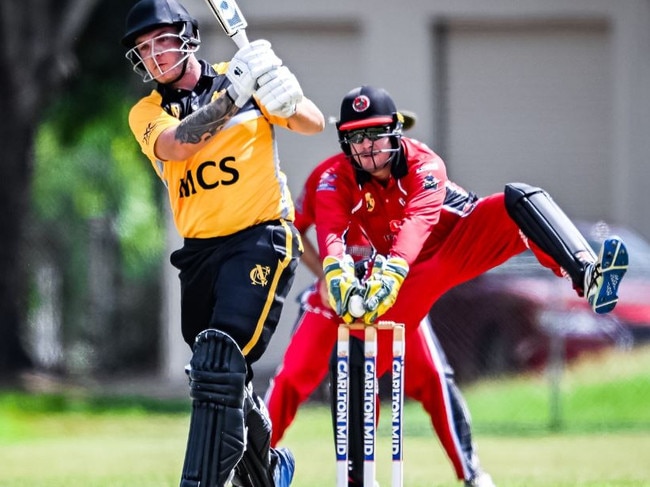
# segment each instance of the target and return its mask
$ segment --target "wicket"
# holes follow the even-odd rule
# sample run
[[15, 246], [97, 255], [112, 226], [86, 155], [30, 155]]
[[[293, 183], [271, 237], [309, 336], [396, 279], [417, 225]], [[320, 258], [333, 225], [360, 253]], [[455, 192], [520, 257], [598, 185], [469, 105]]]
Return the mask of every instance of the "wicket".
[[336, 410], [336, 428], [335, 432], [337, 471], [337, 487], [347, 487], [348, 481], [349, 393], [349, 331], [364, 329], [364, 372], [363, 409], [363, 439], [364, 461], [363, 472], [364, 486], [375, 486], [376, 470], [375, 464], [376, 448], [376, 427], [377, 413], [376, 409], [377, 383], [376, 367], [377, 349], [377, 330], [387, 329], [392, 331], [392, 347], [393, 351], [391, 389], [391, 415], [392, 487], [403, 487], [403, 454], [404, 354], [405, 346], [404, 325], [389, 321], [382, 321], [375, 324], [356, 323], [339, 325], [337, 345]]

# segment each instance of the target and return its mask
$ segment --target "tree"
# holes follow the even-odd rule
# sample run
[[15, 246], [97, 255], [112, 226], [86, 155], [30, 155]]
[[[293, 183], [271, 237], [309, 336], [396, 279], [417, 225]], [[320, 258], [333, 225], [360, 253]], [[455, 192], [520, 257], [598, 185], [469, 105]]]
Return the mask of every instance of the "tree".
[[[23, 245], [33, 172], [32, 152], [35, 132], [40, 119], [49, 105], [64, 88], [66, 82], [77, 72], [76, 43], [85, 31], [101, 0], [3, 0], [0, 4], [1, 45], [0, 50], [0, 104], [3, 159], [0, 168], [0, 334], [0, 382], [8, 382], [15, 378], [18, 372], [32, 366], [21, 339], [21, 332], [27, 312], [27, 264], [24, 260]], [[121, 2], [103, 2], [113, 4], [113, 8]], [[123, 15], [118, 21], [122, 25]], [[109, 19], [116, 16], [103, 16]]]
[[[28, 246], [31, 279], [29, 332], [29, 345], [39, 366], [48, 371], [87, 377], [156, 367], [157, 363], [161, 273], [165, 247], [164, 223], [161, 185], [142, 154], [126, 123], [128, 112], [132, 104], [117, 89], [101, 85], [93, 87], [94, 106], [105, 105], [97, 99], [104, 97], [111, 102], [106, 109], [99, 110], [82, 123], [69, 122], [79, 111], [69, 93], [59, 98], [40, 125], [35, 144], [35, 164]], [[65, 135], [66, 127], [75, 127], [74, 135]], [[76, 95], [85, 90], [75, 83]]]

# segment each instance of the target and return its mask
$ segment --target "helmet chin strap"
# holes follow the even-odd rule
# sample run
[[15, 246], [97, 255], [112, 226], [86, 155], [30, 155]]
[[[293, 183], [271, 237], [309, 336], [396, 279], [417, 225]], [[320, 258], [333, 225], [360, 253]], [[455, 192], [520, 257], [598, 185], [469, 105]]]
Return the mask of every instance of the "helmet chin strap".
[[[385, 149], [374, 151], [372, 148], [374, 148], [374, 142], [370, 152], [356, 152], [350, 155], [353, 165], [359, 169], [370, 173], [371, 172], [383, 169], [391, 164], [395, 158], [399, 150], [393, 148], [389, 149]], [[373, 163], [374, 169], [373, 171], [369, 171], [360, 164], [357, 160], [358, 155], [370, 155], [372, 159]], [[375, 158], [376, 154], [381, 154], [386, 152], [391, 152], [390, 156], [384, 164], [378, 165]]]
[[171, 85], [182, 79], [186, 72], [189, 60], [189, 56], [187, 56], [183, 62], [181, 71], [177, 77], [173, 80], [165, 84]]

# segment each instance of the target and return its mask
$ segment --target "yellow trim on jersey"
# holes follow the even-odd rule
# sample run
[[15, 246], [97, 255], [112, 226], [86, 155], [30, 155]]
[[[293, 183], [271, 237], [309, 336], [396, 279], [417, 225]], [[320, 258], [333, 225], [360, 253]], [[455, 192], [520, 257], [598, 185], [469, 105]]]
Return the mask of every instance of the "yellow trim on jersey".
[[[156, 139], [166, 129], [181, 122], [164, 111], [161, 106], [161, 96], [156, 90], [133, 106], [129, 116], [129, 124], [144, 153], [150, 160], [157, 174], [167, 186], [170, 204], [176, 228], [181, 236], [187, 238], [208, 238], [228, 235], [266, 221], [284, 219], [292, 221], [294, 217], [294, 209], [285, 174], [281, 171], [273, 123], [286, 127], [288, 120], [265, 115], [266, 111], [254, 107], [241, 111], [200, 150], [186, 161], [160, 161], [156, 156], [154, 150]], [[227, 62], [215, 66], [219, 73], [227, 67]]]
[[268, 290], [266, 303], [257, 323], [252, 337], [246, 345], [241, 350], [245, 357], [254, 347], [258, 342], [268, 315], [271, 306], [276, 293], [278, 282], [284, 270], [289, 264], [293, 256], [293, 234], [290, 228], [285, 221], [280, 221], [284, 228], [286, 237], [285, 258], [279, 262], [274, 274], [273, 280]]

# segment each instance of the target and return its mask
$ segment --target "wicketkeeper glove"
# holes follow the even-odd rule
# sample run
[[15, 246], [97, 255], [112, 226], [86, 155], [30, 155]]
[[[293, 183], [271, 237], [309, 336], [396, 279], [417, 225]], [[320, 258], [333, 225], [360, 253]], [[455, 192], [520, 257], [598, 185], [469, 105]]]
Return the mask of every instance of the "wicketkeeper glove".
[[348, 312], [348, 304], [350, 297], [353, 293], [361, 293], [363, 289], [355, 275], [354, 263], [352, 258], [347, 254], [341, 259], [331, 256], [327, 256], [323, 262], [323, 267], [328, 293], [328, 302], [337, 315], [341, 317], [346, 323], [351, 323], [355, 318]]
[[285, 66], [281, 66], [270, 71], [259, 78], [258, 83], [259, 87], [255, 93], [260, 102], [267, 110], [270, 114], [284, 118], [292, 116], [296, 112], [297, 104], [303, 99], [303, 92], [297, 79], [293, 73]]
[[228, 93], [234, 101], [236, 106], [241, 107], [245, 105], [252, 95], [256, 88], [257, 81], [259, 77], [282, 65], [282, 61], [277, 56], [272, 49], [270, 42], [262, 39], [252, 42], [248, 45], [238, 50], [231, 60], [227, 69], [226, 76], [231, 83], [228, 89]]
[[384, 314], [395, 302], [400, 288], [409, 271], [408, 263], [402, 258], [398, 257], [390, 257], [386, 258], [381, 255], [377, 255], [374, 261], [372, 271], [370, 277], [366, 280], [365, 285], [364, 305], [367, 312], [362, 316], [365, 323], [374, 323], [378, 317]]

